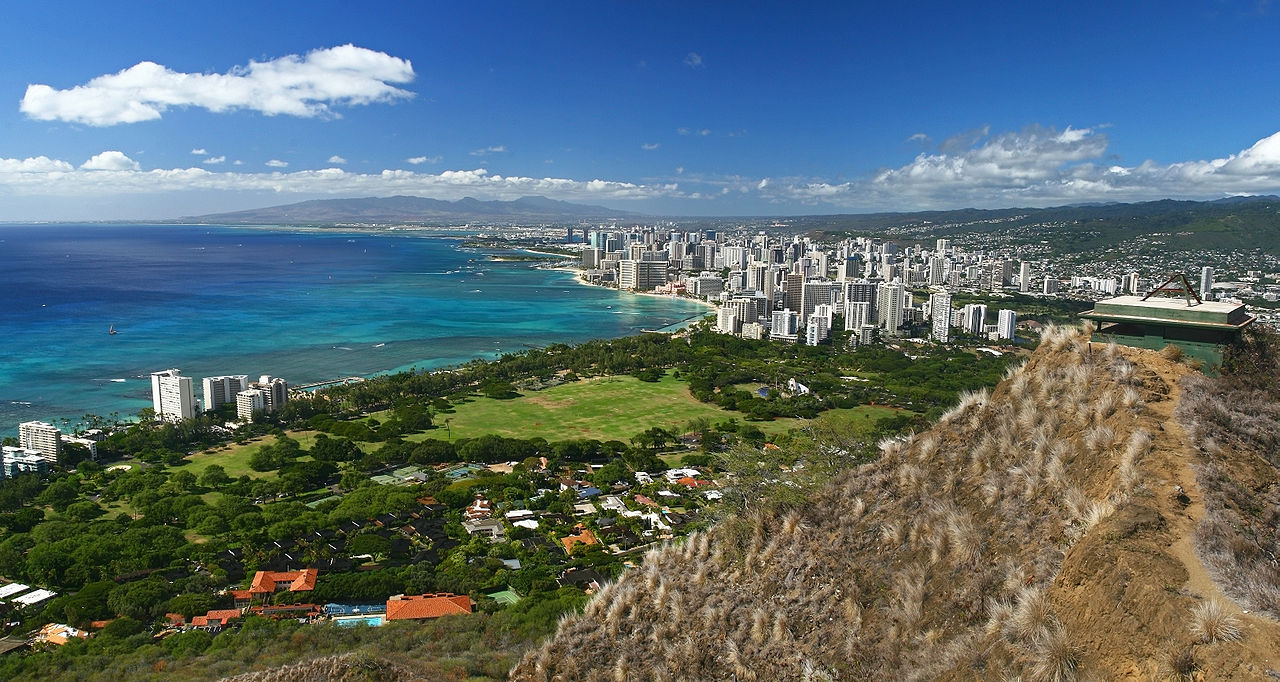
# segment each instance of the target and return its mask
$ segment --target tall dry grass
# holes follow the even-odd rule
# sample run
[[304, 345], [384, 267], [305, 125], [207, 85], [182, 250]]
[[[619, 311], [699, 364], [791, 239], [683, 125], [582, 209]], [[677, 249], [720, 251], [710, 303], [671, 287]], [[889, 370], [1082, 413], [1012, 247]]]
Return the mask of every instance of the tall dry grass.
[[1071, 680], [1082, 672], [1076, 638], [1055, 615], [1046, 591], [1060, 567], [1065, 547], [1126, 502], [1130, 490], [1141, 482], [1153, 421], [1142, 398], [1142, 375], [1123, 350], [1089, 343], [1082, 330], [1049, 327], [1038, 350], [993, 390], [965, 394], [931, 429], [908, 438], [883, 441], [879, 460], [844, 471], [803, 503], [722, 524], [699, 538], [647, 554], [644, 567], [627, 573], [595, 600], [614, 602], [565, 620], [556, 635], [512, 670], [514, 680], [602, 679], [622, 665], [638, 679], [929, 679], [953, 669], [1001, 671], [1010, 679]]

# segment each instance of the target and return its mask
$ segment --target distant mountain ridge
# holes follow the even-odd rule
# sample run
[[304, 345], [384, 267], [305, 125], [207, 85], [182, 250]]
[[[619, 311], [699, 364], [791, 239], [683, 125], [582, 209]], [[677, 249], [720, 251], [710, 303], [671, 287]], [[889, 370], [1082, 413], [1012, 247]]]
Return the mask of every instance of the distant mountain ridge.
[[537, 196], [524, 197], [509, 201], [486, 201], [468, 197], [453, 201], [398, 195], [400, 196], [312, 200], [278, 206], [223, 213], [183, 217], [182, 221], [241, 224], [263, 223], [272, 224], [307, 224], [403, 222], [426, 223], [479, 220], [501, 222], [556, 222], [569, 220], [636, 217], [640, 214], [592, 205], [584, 205]]

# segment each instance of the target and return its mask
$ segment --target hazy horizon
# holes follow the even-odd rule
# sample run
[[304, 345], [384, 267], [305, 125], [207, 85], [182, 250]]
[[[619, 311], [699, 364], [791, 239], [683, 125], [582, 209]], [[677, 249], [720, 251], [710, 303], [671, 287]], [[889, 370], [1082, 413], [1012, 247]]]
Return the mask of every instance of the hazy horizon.
[[340, 197], [410, 195], [441, 199], [507, 200], [534, 195], [657, 216], [730, 217], [1047, 206], [1174, 199], [1204, 200], [1280, 192], [1280, 135], [1272, 44], [1280, 18], [1267, 2], [1187, 2], [1145, 6], [1026, 7], [1001, 4], [868, 7], [805, 3], [735, 12], [722, 7], [587, 5], [472, 7], [321, 6], [286, 3], [198, 8], [80, 2], [18, 7], [0, 32], [0, 85], [13, 104], [0, 110], [0, 217], [2, 221], [158, 220]]

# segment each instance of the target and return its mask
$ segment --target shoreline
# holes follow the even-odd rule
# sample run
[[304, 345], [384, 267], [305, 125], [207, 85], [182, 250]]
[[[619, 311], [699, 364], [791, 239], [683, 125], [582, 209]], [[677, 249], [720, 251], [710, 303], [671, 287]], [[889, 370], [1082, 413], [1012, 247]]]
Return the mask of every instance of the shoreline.
[[[108, 371], [100, 376], [109, 377], [116, 376], [129, 377], [127, 391], [114, 399], [106, 393], [100, 396], [95, 392], [86, 393], [83, 401], [76, 397], [60, 399], [61, 407], [50, 405], [31, 405], [25, 401], [34, 401], [26, 396], [15, 396], [4, 405], [4, 423], [0, 423], [0, 435], [16, 435], [17, 425], [23, 421], [40, 420], [56, 424], [64, 418], [68, 419], [74, 424], [82, 415], [90, 413], [106, 418], [117, 412], [122, 423], [137, 422], [137, 411], [150, 404], [148, 387], [144, 377], [139, 376], [139, 370], [126, 373]], [[445, 360], [444, 364], [435, 364], [445, 358], [432, 355], [427, 355], [402, 362], [397, 358], [384, 358], [391, 361], [381, 367], [369, 368], [367, 363], [357, 362], [352, 366], [329, 368], [334, 370], [313, 378], [317, 381], [339, 376], [357, 376], [366, 379], [402, 372], [415, 368], [419, 371], [447, 371], [470, 360], [492, 361], [505, 352], [512, 352], [526, 346], [508, 348], [505, 342], [501, 351], [495, 348], [483, 348], [468, 358], [455, 357], [453, 361]], [[618, 329], [615, 338], [624, 338], [655, 328], [667, 330], [679, 328], [701, 319], [704, 315], [690, 316], [688, 310], [677, 312], [678, 318], [661, 327]], [[225, 226], [233, 230], [274, 231], [299, 233], [318, 232], [318, 230], [299, 230], [293, 227], [269, 226]], [[541, 267], [535, 269], [548, 270], [561, 270], [570, 274], [577, 283], [584, 286], [594, 286], [577, 276], [579, 271], [564, 264], [560, 267]], [[444, 241], [451, 244], [451, 250], [466, 251], [457, 244], [458, 235], [451, 235]], [[611, 301], [611, 295], [596, 297], [602, 307]], [[682, 301], [693, 301], [707, 308], [712, 307], [705, 302], [690, 298], [681, 298]], [[508, 263], [521, 270], [526, 269], [517, 263]], [[212, 371], [198, 370], [200, 377]], [[562, 258], [569, 259], [562, 254], [546, 254]], [[558, 275], [550, 282], [563, 281]], [[547, 253], [534, 250], [526, 250], [541, 254]], [[613, 301], [623, 297], [612, 296]], [[616, 293], [640, 293], [636, 292], [618, 292], [615, 288]], [[595, 338], [595, 334], [587, 334], [591, 338]], [[109, 381], [94, 379], [100, 383]], [[661, 322], [655, 319], [650, 324]], [[187, 225], [175, 227], [192, 227]], [[298, 383], [309, 383], [305, 380]], [[198, 385], [195, 392], [199, 393]]]
[[719, 310], [719, 306], [706, 300], [692, 297], [652, 292], [625, 291], [610, 287], [590, 283], [579, 276], [582, 271], [571, 267], [555, 267], [545, 269], [560, 271], [572, 274], [575, 282], [582, 286], [591, 287], [615, 291], [621, 294], [626, 294], [638, 296], [645, 296], [685, 301], [701, 305], [711, 311]]

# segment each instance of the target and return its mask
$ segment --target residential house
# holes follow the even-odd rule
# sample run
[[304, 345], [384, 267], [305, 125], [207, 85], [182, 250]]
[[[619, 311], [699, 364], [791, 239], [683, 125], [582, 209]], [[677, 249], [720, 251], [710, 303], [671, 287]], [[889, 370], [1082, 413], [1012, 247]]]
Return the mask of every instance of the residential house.
[[426, 620], [454, 614], [472, 613], [472, 605], [470, 597], [466, 595], [456, 595], [449, 593], [436, 593], [411, 596], [399, 595], [391, 597], [386, 604], [386, 620]]
[[41, 628], [35, 635], [34, 641], [39, 642], [45, 642], [60, 646], [66, 644], [73, 639], [86, 639], [90, 636], [88, 632], [73, 627], [68, 625], [55, 623], [48, 623]]
[[570, 553], [573, 547], [578, 544], [591, 545], [596, 545], [600, 543], [590, 529], [586, 528], [583, 524], [578, 524], [573, 528], [578, 533], [569, 535], [559, 539], [564, 547], [566, 554]]
[[258, 571], [254, 576], [249, 591], [253, 598], [268, 598], [273, 594], [280, 591], [301, 592], [315, 589], [318, 573], [318, 569], [309, 568], [298, 571]]

